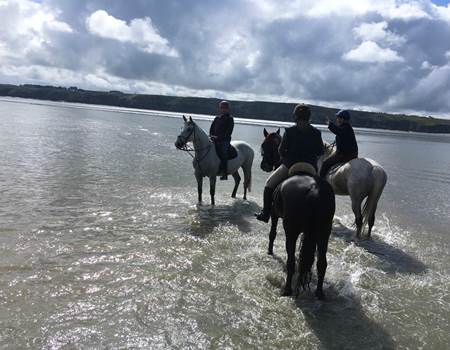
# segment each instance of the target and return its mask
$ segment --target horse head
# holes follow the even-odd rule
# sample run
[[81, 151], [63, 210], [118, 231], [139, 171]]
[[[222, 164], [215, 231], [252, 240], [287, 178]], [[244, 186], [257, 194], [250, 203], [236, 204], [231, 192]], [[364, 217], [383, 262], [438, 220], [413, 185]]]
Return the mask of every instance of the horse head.
[[275, 132], [270, 133], [264, 128], [263, 134], [265, 138], [261, 146], [261, 153], [262, 159], [260, 167], [263, 171], [270, 172], [275, 169], [280, 165], [280, 156], [278, 150], [281, 141], [280, 128]]
[[181, 149], [186, 146], [187, 143], [193, 141], [195, 129], [195, 124], [190, 115], [188, 120], [183, 114], [184, 125], [183, 128], [181, 132], [177, 137], [175, 144], [175, 148]]

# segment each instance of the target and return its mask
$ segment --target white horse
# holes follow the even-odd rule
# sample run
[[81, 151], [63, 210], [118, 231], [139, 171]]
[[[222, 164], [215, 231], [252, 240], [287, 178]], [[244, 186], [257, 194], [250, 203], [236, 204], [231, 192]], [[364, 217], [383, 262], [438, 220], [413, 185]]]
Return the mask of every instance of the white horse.
[[[214, 143], [210, 140], [208, 134], [195, 123], [190, 116], [188, 120], [183, 114], [184, 126], [175, 143], [175, 147], [186, 150], [186, 144], [192, 141], [195, 154], [193, 161], [193, 165], [198, 186], [198, 202], [202, 203], [202, 197], [203, 177], [209, 177], [210, 183], [210, 188], [211, 204], [215, 205], [214, 198], [215, 194], [216, 178], [218, 175], [220, 163], [220, 159], [217, 154]], [[231, 174], [236, 182], [231, 197], [235, 198], [236, 194], [241, 178], [238, 172], [238, 168], [242, 167], [244, 175], [244, 199], [247, 199], [247, 190], [251, 191], [251, 170], [254, 156], [254, 152], [250, 145], [242, 141], [232, 141], [231, 144], [236, 150], [237, 156], [227, 161], [227, 174]]]
[[[356, 236], [359, 238], [365, 226], [368, 224], [368, 236], [370, 237], [375, 218], [375, 214], [380, 197], [387, 181], [387, 175], [382, 166], [372, 159], [366, 158], [356, 158], [342, 165], [332, 168], [326, 176], [326, 180], [331, 184], [336, 195], [341, 195], [350, 196], [352, 205], [352, 210], [355, 216], [356, 232]], [[325, 158], [332, 153], [334, 147], [325, 143], [325, 154], [318, 161], [319, 169]], [[362, 201], [367, 198], [362, 211], [361, 210]]]

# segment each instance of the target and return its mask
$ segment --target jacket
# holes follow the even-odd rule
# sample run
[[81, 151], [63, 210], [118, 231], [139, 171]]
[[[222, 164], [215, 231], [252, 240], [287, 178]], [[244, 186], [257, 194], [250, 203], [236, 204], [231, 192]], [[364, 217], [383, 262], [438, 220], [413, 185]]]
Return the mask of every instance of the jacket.
[[281, 163], [289, 168], [294, 164], [298, 162], [305, 162], [311, 164], [317, 171], [317, 160], [324, 152], [324, 147], [320, 131], [311, 125], [310, 125], [304, 128], [299, 128], [295, 126], [286, 129], [279, 147], [279, 151], [281, 158]]
[[229, 114], [220, 116], [216, 116], [210, 128], [209, 135], [217, 137], [217, 142], [230, 141], [234, 126], [234, 118]]
[[349, 123], [344, 123], [338, 127], [335, 123], [330, 122], [328, 127], [330, 131], [336, 135], [336, 148], [337, 152], [344, 154], [353, 154], [358, 153], [358, 148], [353, 128]]

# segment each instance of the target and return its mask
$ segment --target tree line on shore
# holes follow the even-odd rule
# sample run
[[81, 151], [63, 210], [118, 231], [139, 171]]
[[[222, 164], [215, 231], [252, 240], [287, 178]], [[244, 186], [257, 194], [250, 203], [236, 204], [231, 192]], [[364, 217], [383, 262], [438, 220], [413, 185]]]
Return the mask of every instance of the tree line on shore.
[[[61, 101], [124, 107], [186, 113], [213, 115], [217, 113], [218, 98], [168, 96], [160, 95], [129, 94], [118, 91], [93, 91], [80, 89], [76, 87], [58, 87], [26, 84], [20, 85], [0, 84], [0, 96], [5, 96], [57, 101]], [[450, 120], [428, 117], [422, 117], [400, 114], [393, 114], [352, 110], [351, 113], [353, 126], [358, 127], [433, 133], [450, 133]], [[292, 111], [295, 103], [290, 103], [255, 101], [230, 101], [234, 116], [242, 118], [282, 121], [292, 121]], [[338, 109], [312, 105], [310, 105], [312, 112], [312, 123], [324, 124], [327, 117], [332, 118]]]

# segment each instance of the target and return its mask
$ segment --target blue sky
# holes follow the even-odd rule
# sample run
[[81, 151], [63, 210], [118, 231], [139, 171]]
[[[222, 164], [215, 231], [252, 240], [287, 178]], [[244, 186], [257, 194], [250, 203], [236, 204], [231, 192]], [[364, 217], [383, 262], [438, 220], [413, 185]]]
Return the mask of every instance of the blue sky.
[[433, 0], [433, 3], [437, 5], [443, 6], [447, 6], [450, 2], [449, 1], [439, 0]]
[[396, 0], [229, 0], [225, 1], [207, 0], [188, 1], [184, 0], [76, 0], [1, 0], [0, 5], [0, 83], [28, 83], [77, 86], [82, 88], [143, 93], [216, 97], [234, 99], [304, 102], [336, 107], [411, 113], [450, 117], [450, 8], [447, 1], [416, 0], [412, 1]]

